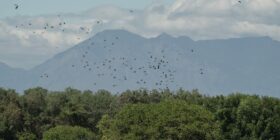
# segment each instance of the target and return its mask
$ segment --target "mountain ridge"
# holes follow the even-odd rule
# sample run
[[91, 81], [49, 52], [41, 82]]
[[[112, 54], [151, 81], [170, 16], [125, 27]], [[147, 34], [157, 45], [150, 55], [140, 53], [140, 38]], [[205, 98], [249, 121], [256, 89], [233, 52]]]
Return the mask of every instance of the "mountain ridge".
[[[164, 33], [154, 38], [146, 38], [139, 35], [122, 30], [107, 30], [96, 35], [86, 40], [63, 52], [56, 55], [52, 58], [28, 71], [25, 77], [29, 77], [32, 80], [26, 80], [28, 84], [21, 86], [21, 88], [14, 87], [19, 90], [37, 86], [41, 86], [53, 90], [62, 90], [68, 86], [85, 90], [88, 89], [94, 90], [105, 89], [115, 92], [120, 92], [129, 89], [147, 88], [148, 89], [161, 89], [168, 88], [175, 90], [180, 88], [189, 89], [193, 89], [197, 88], [203, 92], [212, 95], [222, 93], [227, 94], [238, 91], [275, 96], [279, 96], [280, 89], [277, 84], [280, 82], [280, 76], [277, 74], [280, 69], [280, 63], [276, 60], [280, 59], [277, 53], [280, 51], [280, 42], [274, 40], [268, 37], [256, 37], [195, 41], [187, 37], [182, 36], [176, 37]], [[1, 85], [5, 85], [2, 81]]]

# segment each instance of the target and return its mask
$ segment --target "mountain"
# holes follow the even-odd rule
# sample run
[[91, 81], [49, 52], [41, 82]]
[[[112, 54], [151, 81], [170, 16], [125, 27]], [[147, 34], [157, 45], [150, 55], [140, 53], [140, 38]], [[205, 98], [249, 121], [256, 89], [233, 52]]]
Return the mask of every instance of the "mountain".
[[[192, 89], [197, 88], [204, 93], [212, 95], [217, 94], [227, 94], [233, 92], [243, 92], [274, 96], [279, 96], [280, 90], [278, 83], [280, 83], [280, 65], [278, 52], [280, 52], [280, 42], [273, 40], [268, 37], [255, 37], [194, 41], [187, 37], [173, 37], [165, 33], [153, 38], [144, 38], [138, 35], [122, 30], [108, 30], [98, 33], [93, 37], [78, 44], [70, 49], [55, 56], [51, 59], [42, 64], [37, 66], [29, 71], [23, 73], [26, 85], [14, 81], [13, 88], [20, 89], [28, 88], [36, 86], [41, 86], [53, 90], [62, 90], [69, 86], [80, 89], [90, 89], [95, 91], [99, 89], [104, 89], [116, 92], [132, 89], [146, 88], [149, 89], [163, 89], [168, 88], [172, 90], [178, 89], [181, 87], [185, 89]], [[21, 85], [20, 88], [16, 85]]]

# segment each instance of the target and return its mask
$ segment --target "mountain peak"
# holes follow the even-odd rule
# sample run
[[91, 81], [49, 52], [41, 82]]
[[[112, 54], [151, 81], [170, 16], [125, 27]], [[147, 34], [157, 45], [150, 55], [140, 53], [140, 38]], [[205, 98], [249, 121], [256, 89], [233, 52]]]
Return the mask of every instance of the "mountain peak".
[[126, 30], [118, 29], [112, 29], [108, 30], [105, 30], [96, 34], [96, 36], [110, 37], [111, 36], [126, 38], [126, 39], [128, 38], [132, 38], [134, 37], [139, 38], [143, 38], [143, 37], [137, 34], [130, 32]]
[[164, 32], [162, 33], [156, 37], [159, 38], [164, 38], [162, 39], [170, 38], [174, 38], [174, 37]]

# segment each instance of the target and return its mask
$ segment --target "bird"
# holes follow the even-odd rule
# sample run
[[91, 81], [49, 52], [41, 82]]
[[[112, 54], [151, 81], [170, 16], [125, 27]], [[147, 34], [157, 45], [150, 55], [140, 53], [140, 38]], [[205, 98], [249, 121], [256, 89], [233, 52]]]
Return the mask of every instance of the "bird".
[[243, 2], [239, 0], [238, 2], [241, 4]]
[[16, 11], [19, 7], [19, 5], [18, 4], [14, 4], [15, 9]]
[[43, 78], [48, 78], [50, 76], [48, 74], [45, 73], [39, 77]]

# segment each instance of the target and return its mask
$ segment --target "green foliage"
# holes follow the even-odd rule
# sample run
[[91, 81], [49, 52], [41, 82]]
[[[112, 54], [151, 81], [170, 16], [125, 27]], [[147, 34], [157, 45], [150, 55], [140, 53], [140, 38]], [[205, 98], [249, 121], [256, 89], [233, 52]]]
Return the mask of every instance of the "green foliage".
[[66, 102], [59, 108], [61, 108], [59, 116], [60, 120], [64, 121], [64, 124], [75, 125], [77, 125], [89, 128], [93, 131], [97, 131], [97, 130], [96, 126], [98, 122], [104, 114], [114, 114], [115, 111], [116, 113], [115, 107], [117, 106], [114, 106], [116, 102], [115, 99], [109, 92], [102, 90], [94, 94], [91, 92], [87, 91], [83, 93], [79, 91], [75, 91], [73, 90], [69, 91], [69, 88], [67, 92], [66, 90]]
[[207, 96], [200, 94], [198, 90], [187, 91], [180, 89], [176, 92], [172, 92], [168, 89], [160, 91], [156, 90], [149, 91], [144, 89], [131, 91], [129, 90], [117, 95], [112, 95], [109, 91], [101, 90], [96, 92], [86, 91], [80, 91], [76, 89], [68, 88], [64, 91], [60, 92], [51, 92], [42, 88], [39, 87], [26, 90], [23, 95], [19, 95], [13, 90], [0, 88], [0, 139], [7, 140], [23, 140], [42, 139], [49, 135], [56, 136], [62, 136], [58, 132], [74, 137], [78, 134], [83, 134], [91, 136], [95, 139], [178, 139], [221, 139], [234, 140], [238, 139], [245, 140], [276, 140], [280, 138], [280, 101], [278, 98], [266, 97], [261, 97], [254, 95], [247, 95], [238, 93], [225, 96]]
[[23, 123], [22, 116], [23, 118], [23, 113], [21, 107], [19, 103], [19, 99], [17, 94], [16, 94], [14, 90], [8, 90], [0, 89], [0, 138], [7, 139], [15, 139], [17, 131], [21, 131]]
[[279, 118], [280, 113], [279, 106], [280, 108], [280, 103], [279, 99], [272, 98], [266, 97], [261, 98], [257, 96], [252, 96], [237, 94], [231, 95], [224, 99], [222, 104], [217, 110], [217, 120], [221, 122], [222, 133], [225, 139], [259, 139], [263, 140], [270, 139], [275, 139], [279, 138], [280, 130], [279, 131], [280, 124], [278, 123], [280, 119]]
[[34, 116], [38, 116], [39, 114], [45, 110], [46, 103], [45, 99], [46, 99], [47, 90], [45, 89], [40, 88], [36, 88], [34, 89], [30, 89], [25, 91], [25, 93], [23, 97], [23, 106], [26, 111]]
[[29, 132], [23, 132], [17, 135], [18, 140], [36, 140], [36, 136], [33, 134]]
[[170, 101], [164, 101], [160, 103], [156, 104], [138, 104], [125, 106], [112, 120], [107, 116], [102, 117], [104, 118], [99, 122], [99, 127], [103, 135], [103, 139], [117, 139], [121, 138], [126, 139], [182, 139], [203, 140], [220, 139], [218, 123], [215, 123], [214, 116], [208, 111], [199, 106], [189, 104], [183, 101], [175, 100]]
[[55, 127], [50, 129], [43, 134], [43, 140], [92, 140], [96, 139], [94, 133], [84, 128], [76, 126], [72, 127], [73, 126], [57, 126]]

